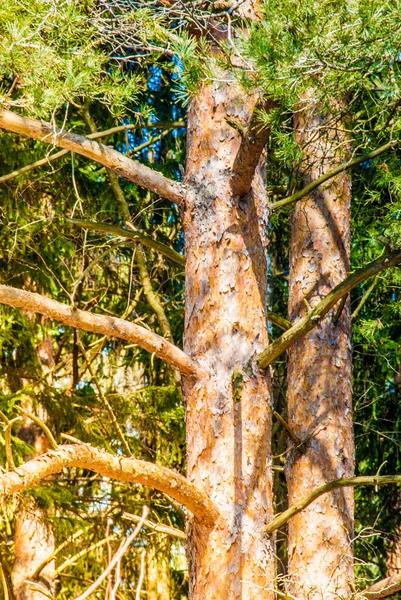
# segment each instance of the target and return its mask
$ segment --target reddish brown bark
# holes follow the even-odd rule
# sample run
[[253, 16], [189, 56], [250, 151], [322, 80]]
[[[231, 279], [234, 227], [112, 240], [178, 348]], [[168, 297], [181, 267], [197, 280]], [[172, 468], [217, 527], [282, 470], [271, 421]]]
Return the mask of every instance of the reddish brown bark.
[[[12, 581], [15, 600], [43, 600], [43, 594], [30, 583], [36, 570], [53, 552], [55, 548], [55, 541], [51, 521], [49, 517], [49, 510], [42, 509], [35, 500], [24, 498], [22, 502], [15, 520], [14, 551], [15, 559], [12, 572]], [[49, 450], [49, 442], [45, 435], [31, 419], [24, 417], [24, 422], [16, 435], [34, 448], [33, 456], [26, 456], [26, 460], [41, 456]], [[52, 341], [48, 335], [35, 350], [42, 367], [43, 374], [48, 374], [54, 364]], [[41, 571], [35, 582], [47, 593], [54, 594], [54, 575], [55, 563], [52, 559]], [[39, 406], [35, 411], [44, 422], [47, 418], [47, 413]], [[27, 396], [27, 400], [23, 403], [26, 410], [34, 412], [31, 399]], [[27, 383], [22, 379], [21, 384]]]
[[238, 131], [227, 123], [226, 118], [245, 127], [254, 110], [255, 98], [245, 96], [234, 83], [225, 82], [226, 76], [222, 74], [220, 80], [202, 88], [189, 113], [186, 180], [188, 192], [183, 218], [186, 248], [186, 290], [185, 351], [199, 362], [203, 372], [194, 383], [187, 379], [184, 386], [187, 415], [188, 478], [209, 496], [217, 506], [222, 517], [218, 527], [207, 530], [199, 522], [191, 521], [189, 547], [191, 600], [232, 600], [271, 599], [274, 578], [272, 550], [269, 539], [263, 532], [263, 524], [272, 514], [270, 433], [271, 426], [270, 383], [268, 375], [257, 368], [254, 358], [267, 343], [267, 280], [266, 231], [268, 219], [262, 160], [257, 169], [250, 193], [242, 199], [233, 195], [230, 182], [231, 172], [241, 141]]
[[[32, 502], [21, 509], [16, 520], [16, 527], [14, 539], [15, 556], [12, 577], [15, 600], [43, 600], [44, 595], [29, 582], [38, 567], [51, 555], [55, 548], [52, 528], [49, 522], [47, 513]], [[54, 594], [54, 560], [44, 567], [36, 581], [47, 593]]]
[[[354, 453], [351, 396], [351, 343], [350, 308], [347, 300], [337, 323], [332, 322], [337, 307], [333, 308], [313, 331], [290, 348], [288, 364], [288, 423], [300, 439], [309, 439], [305, 454], [294, 449], [289, 457], [286, 468], [290, 506], [324, 483], [354, 474]], [[297, 204], [292, 218], [291, 232], [289, 299], [289, 317], [293, 322], [297, 322], [329, 292], [346, 277], [349, 269], [350, 221], [350, 178], [344, 171]], [[321, 497], [289, 522], [289, 593], [301, 600], [329, 599], [349, 596], [353, 579], [352, 540], [353, 524], [353, 490], [343, 488]], [[305, 167], [308, 173], [305, 184], [337, 166], [347, 158], [347, 136], [339, 126], [322, 119], [318, 110], [304, 109], [297, 113], [295, 123], [297, 141], [304, 147]]]

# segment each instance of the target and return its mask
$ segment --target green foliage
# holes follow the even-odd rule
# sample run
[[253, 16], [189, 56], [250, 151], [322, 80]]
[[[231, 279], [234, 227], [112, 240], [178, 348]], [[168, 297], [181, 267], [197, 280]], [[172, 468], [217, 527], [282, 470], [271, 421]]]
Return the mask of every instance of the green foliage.
[[[3, 0], [0, 16], [0, 34], [2, 42], [0, 46], [0, 104], [4, 107], [21, 107], [30, 114], [47, 119], [66, 105], [66, 112], [69, 104], [76, 106], [88, 101], [98, 101], [107, 106], [114, 116], [120, 117], [125, 113], [127, 104], [133, 101], [140, 89], [143, 80], [141, 76], [123, 74], [121, 67], [111, 63], [101, 46], [101, 40], [95, 36], [95, 31], [89, 16], [90, 5], [95, 3], [59, 2], [50, 4], [45, 0], [34, 2], [30, 0]], [[69, 113], [65, 112], [66, 120]]]

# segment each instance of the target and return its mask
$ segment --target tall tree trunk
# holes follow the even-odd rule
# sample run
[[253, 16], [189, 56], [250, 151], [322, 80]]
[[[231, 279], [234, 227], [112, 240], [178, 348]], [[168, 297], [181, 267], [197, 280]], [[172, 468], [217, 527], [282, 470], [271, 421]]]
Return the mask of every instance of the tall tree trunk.
[[[351, 330], [349, 301], [346, 302], [338, 319], [335, 323], [336, 306], [315, 329], [290, 349], [288, 364], [288, 420], [291, 427], [302, 440], [307, 440], [305, 453], [293, 449], [286, 466], [290, 506], [319, 486], [329, 481], [354, 475], [354, 454], [351, 389]], [[350, 234], [350, 209], [351, 189], [349, 175], [343, 172], [296, 205], [291, 224], [289, 297], [289, 318], [294, 322], [306, 314], [309, 304], [312, 308], [336, 285], [345, 278], [349, 270]], [[288, 591], [297, 598], [311, 600], [349, 597], [353, 580], [352, 538], [353, 534], [353, 489], [347, 488], [324, 495], [289, 522], [289, 580]], [[328, 117], [323, 119], [319, 109], [304, 108], [297, 113], [295, 119], [296, 140], [304, 149], [304, 163], [308, 173], [305, 184], [338, 165], [349, 153], [349, 145], [345, 131]]]
[[146, 595], [147, 600], [170, 600], [171, 596], [171, 569], [170, 565], [171, 545], [166, 541], [165, 536], [158, 534], [152, 535], [152, 537], [146, 556]]
[[271, 431], [270, 381], [268, 375], [251, 364], [251, 360], [267, 343], [267, 277], [266, 232], [268, 220], [262, 160], [257, 168], [249, 194], [241, 199], [233, 195], [230, 183], [230, 174], [242, 137], [226, 120], [244, 125], [249, 121], [256, 99], [246, 95], [233, 83], [225, 82], [225, 73], [214, 83], [204, 86], [193, 103], [188, 116], [187, 164], [186, 179], [188, 190], [183, 218], [186, 250], [186, 280], [185, 351], [197, 359], [205, 373], [195, 384], [187, 379], [184, 386], [187, 415], [187, 466], [189, 479], [210, 496], [222, 515], [221, 523], [211, 531], [195, 520], [190, 521], [189, 559], [191, 600], [203, 600], [221, 598], [225, 600], [273, 599], [273, 557], [270, 541], [263, 533], [264, 523], [271, 518], [272, 508], [270, 435]]
[[[15, 560], [12, 572], [12, 578], [15, 600], [42, 600], [46, 596], [30, 583], [36, 570], [53, 552], [55, 548], [55, 542], [52, 527], [49, 521], [49, 510], [43, 509], [33, 499], [25, 500], [22, 504], [16, 517], [14, 541], [14, 548]], [[26, 457], [27, 460], [44, 453], [50, 449], [48, 441], [43, 432], [29, 418], [24, 418], [24, 423], [16, 435], [35, 448], [35, 452], [32, 456]], [[54, 595], [54, 571], [55, 565], [53, 560], [44, 567], [35, 581], [47, 594]], [[38, 356], [45, 374], [50, 370], [53, 365], [52, 341], [48, 335], [37, 349]], [[30, 398], [23, 407], [30, 412], [34, 411]], [[46, 412], [42, 409], [39, 418], [44, 421], [47, 417]]]
[[[42, 600], [45, 596], [31, 583], [33, 575], [38, 567], [54, 550], [54, 538], [51, 526], [48, 521], [47, 511], [40, 508], [33, 501], [25, 504], [17, 516], [14, 541], [15, 553], [15, 560], [12, 573], [12, 577], [15, 600]], [[44, 592], [54, 594], [54, 560], [44, 567], [35, 583], [42, 587]]]

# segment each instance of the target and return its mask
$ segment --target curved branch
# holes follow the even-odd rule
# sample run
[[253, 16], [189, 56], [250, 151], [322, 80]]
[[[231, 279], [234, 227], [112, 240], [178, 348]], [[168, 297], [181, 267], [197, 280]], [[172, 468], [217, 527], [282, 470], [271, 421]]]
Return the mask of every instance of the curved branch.
[[359, 599], [379, 600], [393, 595], [401, 591], [401, 573], [393, 576], [386, 578], [375, 583], [363, 590], [355, 597]]
[[153, 353], [179, 371], [184, 375], [193, 376], [198, 373], [199, 369], [193, 360], [180, 349], [162, 337], [140, 326], [122, 319], [108, 316], [94, 314], [90, 312], [80, 310], [38, 294], [3, 285], [0, 285], [0, 303], [42, 314], [63, 324], [88, 331], [126, 340], [143, 348], [149, 352]]
[[350, 161], [342, 163], [332, 170], [324, 174], [297, 192], [286, 198], [275, 202], [270, 205], [271, 210], [275, 210], [294, 203], [307, 195], [323, 183], [327, 181], [343, 171], [358, 165], [364, 162], [372, 159], [395, 147], [401, 143], [401, 140], [393, 140], [371, 152], [355, 158]]
[[123, 177], [178, 204], [183, 202], [185, 187], [181, 184], [169, 179], [160, 173], [146, 166], [103, 144], [92, 140], [87, 137], [63, 131], [47, 123], [21, 116], [7, 110], [0, 110], [0, 128], [9, 131], [44, 142], [55, 145], [84, 156], [102, 165]]
[[184, 506], [200, 521], [207, 526], [213, 526], [219, 519], [218, 510], [208, 496], [201, 491], [184, 477], [172, 470], [155, 464], [140, 460], [114, 455], [86, 444], [80, 445], [60, 445], [57, 450], [52, 450], [25, 463], [15, 470], [0, 474], [0, 497], [16, 493], [39, 484], [43, 479], [60, 472], [66, 467], [73, 467], [87, 469], [101, 475], [121, 482], [142, 484], [154, 488], [167, 494]]
[[259, 354], [257, 360], [260, 367], [265, 368], [286, 350], [310, 331], [319, 323], [334, 305], [360, 283], [382, 271], [401, 262], [401, 250], [389, 252], [370, 263], [368, 265], [357, 270], [337, 286], [310, 311], [308, 315], [301, 319], [289, 329], [282, 334], [278, 339]]

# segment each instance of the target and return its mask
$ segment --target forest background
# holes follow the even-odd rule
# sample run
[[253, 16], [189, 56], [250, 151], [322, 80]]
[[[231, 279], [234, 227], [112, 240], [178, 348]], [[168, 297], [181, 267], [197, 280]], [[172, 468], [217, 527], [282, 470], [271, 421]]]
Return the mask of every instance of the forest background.
[[[274, 340], [287, 328], [290, 222], [294, 210], [293, 195], [302, 188], [303, 150], [294, 138], [294, 106], [313, 88], [313, 105], [345, 123], [355, 164], [347, 171], [352, 179], [351, 272], [377, 258], [387, 248], [400, 249], [401, 191], [399, 137], [401, 126], [399, 3], [386, 0], [368, 2], [267, 0], [259, 8], [261, 17], [256, 21], [242, 18], [238, 2], [179, 2], [3, 0], [0, 7], [0, 108], [97, 140], [181, 183], [185, 169], [187, 109], [203, 82], [212, 82], [222, 70], [248, 95], [256, 92], [273, 104], [260, 103], [256, 112], [257, 131], [269, 131], [265, 141], [268, 199], [272, 204], [293, 198], [274, 207], [269, 226], [269, 336]], [[179, 210], [173, 202], [117, 175], [106, 166], [58, 148], [50, 133], [45, 143], [5, 131], [0, 136], [1, 283], [37, 293], [83, 310], [125, 318], [182, 347], [184, 320], [184, 236]], [[118, 455], [128, 454], [185, 474], [185, 417], [179, 373], [153, 353], [119, 339], [70, 328], [35, 313], [0, 307], [0, 405], [4, 428], [0, 438], [1, 465], [8, 470], [49, 449], [49, 435], [43, 429], [44, 422], [58, 444], [75, 439]], [[75, 598], [102, 573], [122, 540], [130, 535], [144, 504], [150, 508], [148, 521], [118, 564], [118, 573], [105, 578], [98, 591], [99, 597], [126, 599], [141, 591], [151, 600], [187, 599], [188, 579], [185, 551], [185, 509], [158, 490], [109, 479], [82, 467], [65, 470], [2, 504], [0, 516], [0, 563], [4, 599], [44, 597], [41, 574], [51, 554], [56, 598]], [[354, 425], [357, 475], [400, 474], [401, 314], [399, 270], [395, 266], [360, 284], [351, 291]], [[355, 566], [358, 590], [401, 570], [399, 553], [400, 503], [398, 486], [355, 488]], [[288, 508], [284, 465], [288, 444], [286, 355], [282, 354], [271, 366], [274, 418], [272, 439], [274, 508], [277, 513]], [[277, 591], [284, 597], [287, 572], [286, 524], [276, 533]], [[25, 549], [43, 544], [41, 551], [28, 562]], [[15, 583], [16, 556], [24, 581]]]

